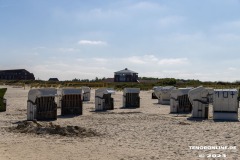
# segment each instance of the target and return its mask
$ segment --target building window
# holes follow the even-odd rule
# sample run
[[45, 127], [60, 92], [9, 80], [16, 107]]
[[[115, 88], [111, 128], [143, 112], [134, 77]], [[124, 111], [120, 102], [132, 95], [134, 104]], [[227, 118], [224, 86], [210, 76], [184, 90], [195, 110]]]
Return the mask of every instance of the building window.
[[119, 80], [121, 81], [125, 81], [125, 76], [124, 75], [120, 75]]

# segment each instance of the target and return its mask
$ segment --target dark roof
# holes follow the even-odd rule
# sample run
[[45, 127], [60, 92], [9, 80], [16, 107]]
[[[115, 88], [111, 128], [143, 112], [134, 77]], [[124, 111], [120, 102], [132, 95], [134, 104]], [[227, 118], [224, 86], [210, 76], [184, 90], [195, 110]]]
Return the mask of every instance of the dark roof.
[[138, 74], [138, 73], [128, 69], [128, 68], [123, 69], [125, 70], [121, 70], [113, 73], [123, 74], [130, 73], [134, 73]]
[[59, 81], [58, 78], [49, 78], [48, 82], [49, 81]]
[[23, 71], [27, 71], [24, 69], [12, 69], [10, 70], [0, 70], [0, 72], [10, 72]]
[[34, 74], [32, 73], [31, 73], [25, 69], [13, 69], [9, 70], [0, 70], [0, 74], [4, 76], [1, 76], [1, 79], [10, 80], [35, 80]]

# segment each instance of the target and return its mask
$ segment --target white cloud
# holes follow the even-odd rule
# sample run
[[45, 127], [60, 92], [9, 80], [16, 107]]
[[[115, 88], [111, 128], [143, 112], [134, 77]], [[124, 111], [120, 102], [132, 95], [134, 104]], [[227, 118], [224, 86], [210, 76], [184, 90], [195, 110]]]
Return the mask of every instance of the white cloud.
[[55, 62], [51, 61], [45, 62], [44, 63], [33, 66], [31, 71], [34, 73], [36, 78], [41, 78], [39, 79], [47, 80], [51, 77], [56, 77], [60, 79], [61, 80], [71, 80], [75, 78], [86, 79], [93, 79], [96, 77], [102, 78], [103, 77], [112, 77], [113, 75], [113, 71], [108, 69], [103, 65], [99, 66], [94, 66], [90, 63], [89, 62], [93, 59], [85, 59], [88, 61], [81, 61], [81, 64], [77, 61], [72, 61], [71, 63], [67, 62], [63, 62], [59, 61]]
[[200, 32], [195, 32], [197, 33], [187, 34], [183, 34], [179, 33], [170, 35], [169, 40], [173, 41], [172, 40], [179, 42], [183, 41], [183, 42], [187, 41], [191, 42], [194, 41], [199, 40], [201, 41], [206, 39], [203, 39], [207, 36], [206, 35]]
[[133, 56], [131, 57], [130, 57], [126, 59], [129, 63], [140, 64], [145, 64], [146, 63], [141, 57]]
[[234, 81], [238, 79], [238, 66], [234, 66], [228, 65], [230, 67], [218, 68], [212, 66], [206, 66], [196, 65], [192, 67], [189, 67], [190, 61], [193, 65], [195, 62], [187, 58], [162, 58], [157, 56], [153, 54], [146, 54], [148, 55], [125, 57], [91, 57], [87, 58], [81, 57], [62, 61], [62, 59], [57, 57], [54, 59], [49, 58], [48, 60], [37, 64], [33, 63], [31, 70], [35, 75], [35, 77], [46, 80], [52, 77], [56, 77], [62, 80], [70, 80], [75, 78], [86, 79], [93, 79], [96, 77], [114, 77], [114, 72], [126, 68], [138, 72], [140, 77], [145, 77], [143, 76], [152, 77], [164, 78], [193, 79], [197, 79], [205, 81], [217, 81], [221, 80], [226, 81]]
[[[158, 61], [158, 58], [153, 55], [146, 55], [142, 56], [134, 56], [126, 58], [127, 61], [134, 64], [144, 64], [156, 62]], [[124, 62], [125, 57], [123, 60]]]
[[231, 71], [236, 71], [238, 69], [234, 67], [229, 67], [228, 70]]
[[79, 18], [83, 18], [87, 16], [86, 15], [90, 18], [94, 18], [94, 19], [98, 20], [100, 19], [105, 20], [113, 18], [117, 18], [124, 17], [126, 16], [124, 12], [119, 11], [116, 9], [112, 10], [114, 9], [105, 9], [99, 8], [95, 8], [93, 9], [88, 12], [83, 14], [79, 14]]
[[78, 44], [83, 45], [107, 45], [107, 42], [103, 41], [99, 41], [87, 40], [80, 40], [78, 43]]
[[155, 64], [162, 65], [175, 65], [173, 66], [179, 65], [188, 64], [189, 62], [188, 58], [166, 58], [162, 59], [155, 57], [157, 56], [151, 55], [145, 55], [143, 56], [133, 56], [125, 59], [128, 61], [128, 62], [136, 64], [149, 64], [153, 65], [151, 64], [157, 65]]
[[[157, 63], [158, 59], [155, 55], [145, 55], [143, 56], [134, 56], [126, 58], [105, 58], [101, 57], [83, 58], [79, 57], [74, 60], [70, 61], [62, 61], [59, 59], [49, 59], [48, 61], [41, 64], [35, 65], [35, 67], [33, 67], [34, 72], [35, 72], [42, 75], [40, 76], [36, 75], [36, 77], [40, 77], [42, 79], [47, 79], [52, 76], [57, 77], [62, 80], [66, 79], [70, 79], [77, 78], [84, 79], [88, 78], [89, 79], [93, 79], [96, 77], [113, 77], [114, 70], [115, 71], [120, 70], [125, 68], [127, 67], [132, 70], [136, 70], [137, 72], [141, 72], [143, 65], [145, 69], [153, 64], [151, 63]], [[141, 68], [137, 69], [136, 68], [140, 67]]]
[[180, 65], [189, 63], [187, 58], [165, 58], [167, 59], [162, 59], [158, 61], [158, 64], [163, 65]]
[[154, 62], [158, 61], [158, 58], [154, 55], [144, 55], [143, 58], [144, 59], [149, 62]]
[[133, 56], [121, 59], [124, 61], [126, 59], [127, 62], [135, 64], [151, 64], [153, 62], [157, 62], [158, 60], [158, 58], [153, 55], [146, 55], [142, 56]]
[[144, 1], [141, 2], [137, 2], [139, 3], [134, 4], [128, 8], [132, 9], [145, 10], [163, 10], [167, 7], [161, 6], [157, 3], [150, 2]]
[[93, 59], [95, 62], [104, 63], [108, 62], [108, 59], [102, 58], [93, 58]]

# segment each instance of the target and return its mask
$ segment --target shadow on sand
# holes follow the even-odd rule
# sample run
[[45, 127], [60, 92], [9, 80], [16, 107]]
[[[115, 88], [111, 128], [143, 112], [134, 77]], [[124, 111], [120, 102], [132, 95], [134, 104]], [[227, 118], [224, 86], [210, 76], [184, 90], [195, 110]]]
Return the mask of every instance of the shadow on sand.
[[220, 123], [223, 122], [239, 122], [239, 120], [216, 120], [205, 118], [194, 118], [191, 117], [187, 118], [187, 120], [192, 121], [197, 121], [202, 122], [203, 121], [207, 121], [220, 122]]
[[200, 122], [208, 120], [207, 118], [198, 118], [188, 117], [187, 120], [192, 121], [196, 121]]
[[79, 114], [71, 114], [69, 115], [58, 115], [57, 118], [73, 118], [78, 116], [82, 116]]

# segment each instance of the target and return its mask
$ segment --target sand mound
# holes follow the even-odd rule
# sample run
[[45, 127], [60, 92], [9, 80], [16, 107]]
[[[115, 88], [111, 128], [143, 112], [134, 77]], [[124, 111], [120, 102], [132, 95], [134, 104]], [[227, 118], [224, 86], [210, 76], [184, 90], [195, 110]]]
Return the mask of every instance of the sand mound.
[[10, 126], [9, 131], [16, 132], [25, 133], [44, 134], [55, 135], [68, 136], [84, 137], [88, 137], [99, 136], [100, 134], [93, 130], [77, 126], [69, 126], [63, 127], [59, 125], [56, 125], [51, 122], [46, 122], [28, 121], [21, 121], [23, 122], [19, 122], [17, 126], [11, 127]]
[[190, 123], [182, 122], [178, 122], [178, 124], [183, 125], [190, 125]]

